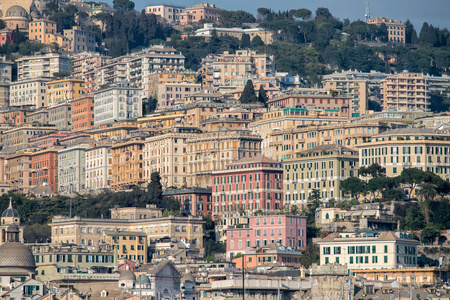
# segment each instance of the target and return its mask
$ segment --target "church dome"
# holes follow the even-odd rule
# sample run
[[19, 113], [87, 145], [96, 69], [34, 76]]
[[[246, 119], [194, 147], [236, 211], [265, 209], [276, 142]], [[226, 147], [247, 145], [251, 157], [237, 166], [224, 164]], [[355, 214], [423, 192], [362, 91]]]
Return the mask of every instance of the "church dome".
[[12, 204], [10, 200], [10, 204], [9, 206], [2, 214], [2, 218], [6, 218], [4, 217], [11, 218], [19, 218], [20, 216], [17, 210], [12, 207]]
[[120, 271], [119, 281], [134, 281], [136, 280], [136, 276], [135, 276], [134, 272], [133, 272], [129, 270], [125, 270], [121, 272]]
[[192, 274], [188, 273], [186, 273], [182, 276], [181, 281], [182, 282], [190, 282], [195, 283], [195, 280]]
[[6, 13], [5, 17], [14, 17], [27, 18], [28, 16], [28, 14], [26, 10], [22, 7], [18, 5], [14, 5], [7, 10]]
[[14, 223], [8, 226], [7, 231], [8, 241], [0, 246], [0, 275], [27, 275], [34, 274], [36, 267], [35, 260], [31, 250], [23, 244], [18, 242], [19, 228]]

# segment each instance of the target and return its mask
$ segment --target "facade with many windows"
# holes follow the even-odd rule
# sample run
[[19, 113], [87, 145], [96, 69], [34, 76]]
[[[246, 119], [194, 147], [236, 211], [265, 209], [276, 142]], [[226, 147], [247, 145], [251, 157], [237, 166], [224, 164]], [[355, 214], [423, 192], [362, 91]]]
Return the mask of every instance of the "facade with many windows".
[[331, 199], [342, 200], [344, 196], [340, 189], [340, 182], [347, 178], [357, 176], [357, 171], [359, 167], [357, 151], [337, 144], [330, 145], [321, 145], [297, 154], [296, 158], [288, 159], [283, 162], [284, 168], [283, 179], [285, 200], [284, 201], [285, 205], [296, 205], [300, 207], [305, 207], [315, 190], [323, 203]]
[[356, 234], [357, 233], [333, 233], [322, 239], [317, 243], [320, 247], [320, 265], [325, 265], [331, 263], [338, 263], [342, 265], [347, 265], [348, 270], [365, 269], [389, 269], [417, 267], [417, 247], [420, 243], [409, 236], [409, 235], [398, 232], [385, 231], [383, 232], [372, 232]]
[[306, 245], [306, 216], [280, 215], [262, 215], [260, 216], [253, 216], [249, 217], [249, 225], [241, 227], [232, 228], [228, 228], [227, 233], [227, 258], [232, 259], [238, 253], [243, 254], [269, 244], [276, 243], [289, 249], [295, 249], [302, 250]]
[[212, 188], [213, 208], [213, 214], [217, 217], [225, 213], [244, 211], [248, 211], [252, 212], [257, 210], [268, 211], [275, 211], [280, 209], [283, 205], [282, 193], [283, 187], [282, 177], [283, 173], [282, 167], [280, 163], [264, 156], [255, 156], [242, 159], [227, 165], [225, 170], [219, 170], [212, 173], [213, 189]]

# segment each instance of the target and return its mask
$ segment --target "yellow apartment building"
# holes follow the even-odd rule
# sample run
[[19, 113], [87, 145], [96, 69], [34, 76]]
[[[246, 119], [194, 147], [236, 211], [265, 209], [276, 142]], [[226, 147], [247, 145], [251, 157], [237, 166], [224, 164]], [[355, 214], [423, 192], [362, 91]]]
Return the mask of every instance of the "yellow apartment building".
[[424, 75], [416, 73], [402, 73], [398, 74], [393, 74], [381, 81], [380, 91], [382, 96], [382, 104], [383, 110], [402, 111], [421, 111], [426, 112], [430, 110], [428, 78]]
[[306, 207], [314, 190], [318, 191], [320, 195], [320, 202], [327, 203], [331, 198], [339, 201], [344, 199], [344, 195], [340, 188], [340, 181], [350, 177], [358, 176], [359, 160], [358, 151], [336, 144], [320, 145], [310, 149], [297, 153], [295, 158], [283, 160], [283, 184], [284, 204], [289, 206], [296, 205], [300, 208]]
[[173, 73], [175, 72], [167, 72], [160, 71], [149, 74], [148, 79], [148, 95], [153, 95], [151, 96], [156, 97], [159, 86], [165, 84], [170, 84], [180, 82], [196, 83], [197, 79], [196, 73], [192, 72], [185, 71], [179, 72]]
[[145, 233], [146, 235], [147, 246], [156, 240], [168, 237], [173, 240], [185, 242], [200, 248], [203, 248], [203, 222], [202, 217], [177, 217], [171, 216], [167, 217], [153, 216], [154, 208], [148, 209], [147, 218], [123, 219], [114, 218], [108, 219], [104, 218], [100, 219], [75, 217], [70, 218], [65, 216], [54, 216], [50, 225], [52, 232], [52, 243], [74, 243], [78, 245], [90, 247], [102, 244], [102, 236], [104, 231], [136, 232]]
[[137, 123], [140, 128], [155, 128], [164, 130], [177, 124], [182, 124], [185, 119], [185, 112], [182, 110], [176, 110], [174, 111], [164, 112], [151, 114], [137, 119]]
[[320, 125], [328, 125], [348, 122], [348, 119], [344, 117], [340, 117], [338, 111], [332, 110], [298, 108], [297, 108], [288, 108], [284, 109], [278, 109], [263, 113], [262, 117], [259, 118], [249, 124], [247, 128], [251, 129], [254, 133], [260, 134], [262, 139], [261, 148], [262, 154], [269, 157], [272, 157], [272, 153], [270, 145], [272, 141], [272, 133], [278, 130], [290, 128], [295, 128], [299, 126]]
[[112, 180], [111, 189], [116, 190], [129, 189], [136, 186], [139, 187], [143, 187], [145, 183], [143, 176], [143, 158], [144, 140], [141, 138], [135, 138], [128, 141], [118, 143], [112, 146]]
[[293, 157], [298, 152], [310, 149], [316, 146], [323, 145], [337, 144], [345, 147], [354, 148], [361, 144], [367, 139], [377, 134], [384, 132], [389, 128], [387, 124], [380, 122], [353, 122], [348, 123], [325, 125], [313, 125], [301, 127], [302, 126], [279, 130], [275, 130], [271, 133], [270, 152], [274, 160], [281, 161]]
[[121, 231], [107, 231], [102, 231], [102, 243], [108, 245], [112, 249], [116, 250], [120, 258], [124, 257], [140, 264], [146, 264], [148, 261], [148, 249], [147, 234], [143, 232]]
[[348, 270], [383, 269], [416, 268], [418, 263], [417, 260], [417, 247], [420, 243], [413, 239], [407, 234], [399, 232], [383, 231], [385, 232], [355, 233], [333, 233], [318, 241], [320, 249], [320, 265], [325, 265], [331, 263], [338, 263], [343, 265], [347, 265]]
[[84, 80], [80, 79], [72, 78], [68, 78], [66, 79], [56, 80], [47, 82], [47, 96], [48, 106], [50, 106], [65, 102], [69, 102], [71, 100], [79, 97], [85, 93], [84, 84]]
[[387, 27], [388, 33], [388, 39], [390, 43], [399, 44], [405, 44], [405, 38], [406, 26], [402, 23], [398, 22], [395, 20], [385, 17], [378, 17], [373, 19], [367, 20], [368, 25], [369, 24], [374, 24], [379, 26], [384, 23]]
[[45, 19], [39, 19], [37, 20], [31, 21], [29, 24], [29, 39], [34, 41], [38, 41], [43, 44], [50, 44], [49, 37], [49, 35], [52, 35], [57, 33], [57, 27], [56, 22]]
[[402, 284], [410, 284], [410, 283], [429, 286], [434, 285], [439, 283], [439, 267], [416, 268], [412, 268], [402, 269], [397, 268], [393, 269], [352, 269], [350, 272], [355, 276], [362, 278], [369, 281], [396, 281]]
[[438, 131], [431, 128], [403, 128], [390, 130], [383, 133], [375, 135], [362, 144], [358, 145], [361, 166], [368, 166], [372, 164], [377, 163], [386, 169], [386, 176], [391, 177], [400, 175], [403, 170], [407, 168], [417, 168], [424, 171], [429, 171], [434, 173], [446, 180], [450, 180], [450, 133], [443, 131]]
[[138, 129], [137, 123], [129, 121], [121, 121], [123, 122], [118, 122], [110, 124], [101, 125], [89, 130], [89, 134], [91, 135], [91, 138], [97, 141], [103, 139], [121, 140], [126, 138], [130, 132], [134, 131]]
[[366, 114], [368, 109], [368, 85], [367, 81], [363, 80], [354, 80], [346, 78], [339, 79], [331, 78], [323, 81], [323, 85], [325, 89], [329, 90], [336, 91], [351, 98], [352, 105], [352, 109], [351, 113], [352, 117], [355, 117]]

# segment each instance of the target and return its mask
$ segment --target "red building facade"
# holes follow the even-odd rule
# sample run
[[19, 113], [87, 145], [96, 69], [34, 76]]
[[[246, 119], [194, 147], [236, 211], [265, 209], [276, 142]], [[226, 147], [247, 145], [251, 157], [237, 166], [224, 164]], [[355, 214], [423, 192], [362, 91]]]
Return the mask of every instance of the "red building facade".
[[31, 156], [31, 180], [32, 186], [50, 186], [55, 194], [58, 189], [58, 158], [57, 154], [59, 149], [47, 149], [37, 152], [33, 153]]
[[252, 211], [261, 210], [265, 212], [279, 210], [283, 205], [283, 199], [282, 195], [283, 187], [282, 176], [283, 178], [283, 172], [281, 163], [264, 156], [253, 156], [255, 157], [244, 158], [234, 163], [228, 165], [226, 170], [214, 172], [212, 176], [213, 188], [212, 192], [213, 206], [213, 213], [217, 218], [222, 213], [245, 211]]
[[84, 131], [93, 127], [94, 123], [94, 97], [89, 95], [84, 95], [74, 99], [70, 101], [71, 107], [71, 128], [72, 132], [80, 131]]
[[182, 211], [189, 212], [189, 214], [194, 216], [199, 215], [207, 216], [212, 214], [212, 205], [211, 196], [212, 192], [210, 188], [192, 188], [188, 189], [167, 190], [163, 192], [163, 197], [173, 197], [181, 203], [182, 207]]

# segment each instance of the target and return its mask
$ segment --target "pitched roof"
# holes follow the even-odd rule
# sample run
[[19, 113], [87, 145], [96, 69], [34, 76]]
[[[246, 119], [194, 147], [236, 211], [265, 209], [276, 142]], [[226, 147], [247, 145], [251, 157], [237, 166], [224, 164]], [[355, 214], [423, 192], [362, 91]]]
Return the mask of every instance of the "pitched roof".
[[255, 156], [243, 158], [231, 164], [237, 164], [250, 163], [254, 163], [258, 162], [263, 163], [274, 163], [279, 164], [279, 162], [272, 159], [263, 155], [257, 155], [259, 156]]

